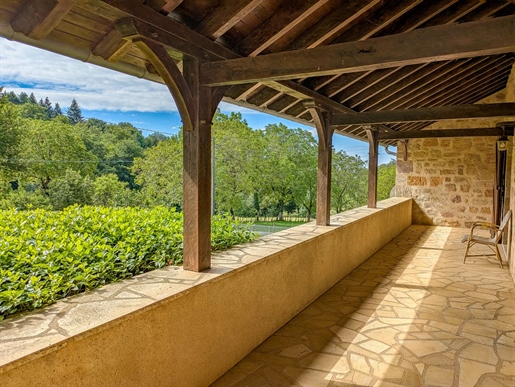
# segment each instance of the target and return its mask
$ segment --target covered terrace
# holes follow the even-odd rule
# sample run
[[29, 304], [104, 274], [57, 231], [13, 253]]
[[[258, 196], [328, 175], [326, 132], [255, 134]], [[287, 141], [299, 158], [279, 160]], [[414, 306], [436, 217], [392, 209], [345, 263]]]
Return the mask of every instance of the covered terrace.
[[[239, 0], [199, 1], [189, 0], [5, 0], [0, 3], [0, 36], [167, 85], [180, 111], [184, 129], [184, 269], [172, 268], [172, 279], [155, 272], [149, 296], [127, 296], [142, 291], [119, 292], [110, 287], [102, 289], [115, 303], [102, 308], [102, 293], [83, 295], [90, 300], [76, 308], [74, 298], [39, 312], [1, 323], [0, 340], [3, 346], [0, 381], [7, 385], [43, 384], [48, 385], [209, 385], [238, 363], [217, 385], [266, 385], [389, 385], [505, 385], [513, 375], [513, 288], [508, 272], [482, 261], [459, 262], [456, 240], [463, 229], [410, 227], [413, 221], [429, 225], [466, 226], [478, 218], [495, 222], [515, 204], [511, 169], [512, 141], [504, 152], [496, 147], [496, 138], [512, 136], [515, 117], [515, 3], [511, 0], [371, 0], [361, 1], [315, 0], [303, 1]], [[319, 137], [317, 223], [260, 240], [259, 244], [226, 253], [233, 258], [212, 260], [210, 249], [211, 120], [221, 99], [314, 126]], [[330, 217], [331, 145], [334, 134], [350, 136], [369, 142], [368, 207]], [[377, 204], [376, 195], [378, 146], [398, 145], [398, 197]], [[515, 271], [509, 246], [506, 255], [511, 276]], [[308, 326], [320, 327], [319, 338]], [[352, 286], [364, 287], [353, 295]]]

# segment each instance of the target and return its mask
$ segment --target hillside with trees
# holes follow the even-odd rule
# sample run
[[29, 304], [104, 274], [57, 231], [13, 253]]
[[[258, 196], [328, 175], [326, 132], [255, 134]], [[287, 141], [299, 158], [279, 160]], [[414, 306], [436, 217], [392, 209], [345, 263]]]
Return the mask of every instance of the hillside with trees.
[[[116, 207], [151, 207], [160, 206], [182, 208], [182, 134], [168, 136], [158, 133], [146, 136], [129, 122], [114, 124], [94, 118], [85, 119], [75, 98], [64, 112], [59, 104], [52, 104], [48, 97], [39, 99], [22, 91], [19, 95], [11, 91], [2, 94], [0, 101], [0, 209], [12, 208], [61, 210], [73, 204]], [[218, 111], [213, 122], [215, 182], [215, 212], [236, 217], [281, 219], [285, 216], [294, 215], [310, 220], [315, 216], [316, 197], [317, 141], [307, 130], [289, 128], [282, 124], [267, 125], [263, 130], [253, 130], [239, 113], [224, 114]], [[365, 160], [336, 150], [333, 155], [332, 186], [332, 209], [336, 213], [366, 204], [367, 170]], [[395, 181], [395, 163], [391, 163], [379, 166], [378, 200], [388, 198]]]

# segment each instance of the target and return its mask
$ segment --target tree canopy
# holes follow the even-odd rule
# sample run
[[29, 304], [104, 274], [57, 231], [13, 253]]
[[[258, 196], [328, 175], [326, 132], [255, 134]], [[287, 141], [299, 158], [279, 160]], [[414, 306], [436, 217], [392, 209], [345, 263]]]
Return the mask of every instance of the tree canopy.
[[[60, 209], [73, 204], [85, 205], [153, 207], [159, 205], [181, 209], [183, 204], [182, 161], [182, 134], [168, 135], [156, 132], [146, 137], [132, 124], [125, 122], [114, 124], [95, 118], [85, 119], [75, 98], [64, 116], [57, 102], [54, 106], [47, 96], [37, 103], [34, 94], [8, 92], [1, 95], [0, 102], [0, 208], [16, 207], [21, 209], [35, 207]], [[217, 111], [212, 126], [214, 171], [215, 212], [237, 216], [259, 218], [264, 217], [281, 219], [284, 215], [294, 213], [308, 220], [315, 216], [316, 206], [317, 160], [317, 141], [310, 131], [289, 128], [283, 124], [269, 124], [262, 130], [253, 130], [238, 112], [227, 114]], [[331, 205], [334, 213], [343, 211], [366, 204], [367, 190], [367, 170], [365, 161], [342, 151], [333, 151]], [[379, 166], [378, 196], [380, 200], [388, 197], [395, 182], [395, 161]]]

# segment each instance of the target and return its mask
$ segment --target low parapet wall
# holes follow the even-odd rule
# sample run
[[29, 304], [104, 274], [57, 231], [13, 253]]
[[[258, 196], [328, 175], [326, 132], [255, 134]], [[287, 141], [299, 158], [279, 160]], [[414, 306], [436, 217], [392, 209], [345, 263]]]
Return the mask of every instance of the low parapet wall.
[[[262, 238], [256, 242], [238, 247], [214, 256], [213, 269], [201, 274], [185, 272], [177, 268], [170, 268], [139, 276], [135, 279], [105, 287], [54, 305], [45, 313], [37, 312], [0, 323], [0, 385], [9, 386], [189, 386], [205, 386], [214, 381], [258, 345], [323, 293], [411, 224], [411, 199], [393, 198], [379, 203], [377, 209], [360, 208], [332, 217], [331, 226], [323, 227], [307, 224]], [[143, 295], [139, 303], [128, 297], [117, 298], [112, 295], [127, 293], [136, 289]], [[48, 328], [42, 336], [41, 327]]]

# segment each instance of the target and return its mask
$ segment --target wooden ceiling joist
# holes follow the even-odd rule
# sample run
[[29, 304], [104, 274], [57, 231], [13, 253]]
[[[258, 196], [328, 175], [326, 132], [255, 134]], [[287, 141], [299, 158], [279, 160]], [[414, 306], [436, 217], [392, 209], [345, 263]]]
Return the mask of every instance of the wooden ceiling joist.
[[513, 127], [504, 129], [500, 128], [480, 128], [458, 129], [446, 129], [424, 130], [420, 130], [400, 131], [393, 133], [379, 133], [379, 141], [396, 140], [418, 139], [425, 138], [438, 138], [461, 137], [477, 137], [492, 136], [499, 137], [504, 135], [509, 136], [513, 136], [514, 132]]
[[466, 119], [477, 118], [488, 118], [508, 116], [515, 116], [515, 103], [501, 103], [499, 104], [479, 104], [452, 106], [442, 106], [427, 108], [400, 110], [380, 111], [334, 115], [331, 122], [335, 125], [366, 125], [381, 124], [397, 122], [439, 121], [446, 120]]
[[50, 33], [70, 10], [74, 3], [74, 0], [48, 0], [44, 1], [36, 0], [27, 0], [11, 22], [11, 26], [14, 31], [20, 32], [29, 37], [38, 40], [47, 37]]
[[[282, 80], [324, 75], [371, 70], [422, 63], [440, 60], [449, 60], [484, 55], [491, 55], [515, 51], [515, 31], [513, 27], [515, 15], [491, 20], [485, 20], [459, 25], [446, 25], [417, 30], [402, 34], [371, 39], [361, 42], [344, 43], [320, 47], [309, 50], [301, 50], [258, 56], [202, 64], [202, 83], [209, 86], [224, 85], [271, 80]], [[446, 44], [433, 44], [436, 40]]]

